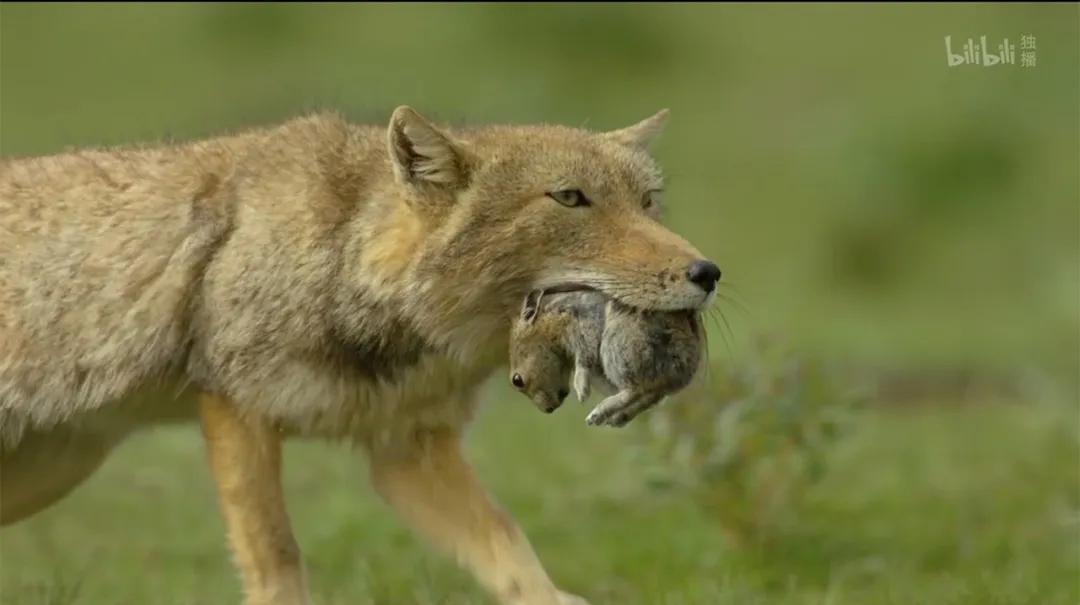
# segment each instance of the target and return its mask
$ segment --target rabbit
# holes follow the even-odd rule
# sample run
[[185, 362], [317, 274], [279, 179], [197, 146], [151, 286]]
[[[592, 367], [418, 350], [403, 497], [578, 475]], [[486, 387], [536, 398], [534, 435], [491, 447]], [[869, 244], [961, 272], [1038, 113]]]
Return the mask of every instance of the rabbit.
[[697, 311], [642, 311], [612, 300], [597, 292], [587, 290], [554, 293], [532, 292], [525, 298], [521, 314], [511, 329], [511, 380], [514, 386], [532, 399], [540, 409], [549, 413], [558, 408], [567, 395], [572, 373], [573, 388], [579, 400], [587, 399], [593, 381], [609, 394], [585, 418], [589, 425], [622, 426], [664, 398], [689, 384], [700, 364], [705, 335]]

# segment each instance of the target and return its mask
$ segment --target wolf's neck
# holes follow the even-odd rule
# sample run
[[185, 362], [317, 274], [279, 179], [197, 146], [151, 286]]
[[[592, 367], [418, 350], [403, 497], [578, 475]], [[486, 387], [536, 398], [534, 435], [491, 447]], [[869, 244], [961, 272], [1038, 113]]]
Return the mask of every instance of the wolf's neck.
[[359, 361], [366, 359], [376, 367], [414, 363], [419, 355], [442, 354], [471, 366], [479, 364], [497, 367], [508, 354], [509, 309], [516, 309], [518, 290], [528, 286], [511, 278], [482, 270], [485, 259], [461, 259], [448, 251], [459, 244], [465, 221], [425, 214], [411, 204], [409, 191], [396, 181], [388, 159], [383, 132], [367, 127], [349, 125], [335, 152], [326, 157], [320, 177], [348, 216], [337, 229], [337, 274], [330, 318], [338, 340]]
[[377, 364], [414, 362], [419, 354], [441, 354], [469, 366], [484, 365], [493, 369], [505, 361], [508, 352], [509, 316], [505, 310], [514, 294], [507, 293], [491, 277], [464, 270], [432, 270], [431, 257], [439, 254], [438, 243], [441, 233], [422, 221], [403, 203], [395, 198], [393, 187], [375, 189], [373, 199], [365, 200], [348, 227], [349, 233], [342, 247], [339, 292], [335, 300], [333, 323], [341, 328], [343, 339], [359, 350], [373, 354], [372, 361]]

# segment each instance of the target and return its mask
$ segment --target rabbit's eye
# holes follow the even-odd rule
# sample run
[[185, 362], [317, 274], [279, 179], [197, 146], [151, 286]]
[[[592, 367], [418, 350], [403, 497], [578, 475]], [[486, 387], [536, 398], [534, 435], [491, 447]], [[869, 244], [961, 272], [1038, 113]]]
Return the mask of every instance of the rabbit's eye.
[[525, 386], [525, 382], [523, 378], [519, 373], [514, 373], [512, 377], [511, 381], [514, 387], [522, 390]]

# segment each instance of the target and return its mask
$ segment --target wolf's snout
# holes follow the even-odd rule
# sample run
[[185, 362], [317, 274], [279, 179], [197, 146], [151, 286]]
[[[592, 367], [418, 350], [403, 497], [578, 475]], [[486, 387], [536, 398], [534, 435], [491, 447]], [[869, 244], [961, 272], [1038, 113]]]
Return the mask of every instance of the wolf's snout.
[[714, 290], [716, 283], [721, 278], [721, 269], [715, 264], [706, 260], [699, 260], [692, 263], [687, 271], [687, 276], [690, 281], [696, 284], [703, 289], [706, 293], [710, 293]]

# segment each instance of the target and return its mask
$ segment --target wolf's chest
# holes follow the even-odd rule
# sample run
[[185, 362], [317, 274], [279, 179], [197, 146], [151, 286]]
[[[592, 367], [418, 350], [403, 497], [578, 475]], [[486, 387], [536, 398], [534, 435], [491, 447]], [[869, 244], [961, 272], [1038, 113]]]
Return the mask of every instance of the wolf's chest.
[[371, 442], [398, 440], [419, 428], [460, 427], [470, 420], [476, 405], [475, 391], [493, 369], [482, 364], [462, 364], [441, 355], [421, 354], [413, 364], [398, 369], [391, 375], [373, 376], [363, 371], [300, 360], [289, 361], [258, 387], [258, 391], [243, 399], [292, 434]]

